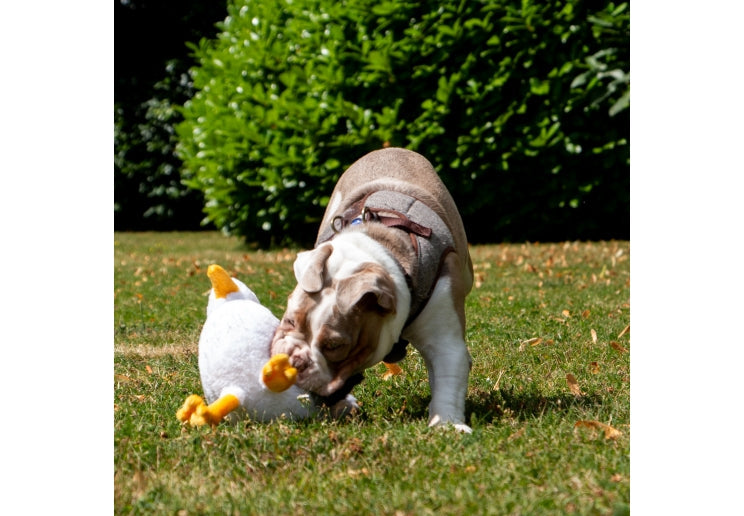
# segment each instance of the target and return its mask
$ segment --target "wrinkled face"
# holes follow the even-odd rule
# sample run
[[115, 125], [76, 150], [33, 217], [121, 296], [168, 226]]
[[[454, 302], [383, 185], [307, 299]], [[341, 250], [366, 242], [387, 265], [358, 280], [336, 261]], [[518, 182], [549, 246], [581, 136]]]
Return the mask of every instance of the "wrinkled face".
[[387, 317], [395, 313], [395, 286], [391, 277], [380, 265], [369, 262], [350, 267], [341, 260], [330, 259], [333, 252], [332, 244], [325, 244], [317, 249], [299, 255], [294, 267], [298, 285], [290, 296], [287, 309], [274, 336], [270, 353], [287, 353], [290, 357], [290, 363], [298, 370], [297, 383], [299, 387], [327, 397], [341, 388], [349, 377], [379, 362], [388, 350], [389, 344], [380, 344], [381, 331]]

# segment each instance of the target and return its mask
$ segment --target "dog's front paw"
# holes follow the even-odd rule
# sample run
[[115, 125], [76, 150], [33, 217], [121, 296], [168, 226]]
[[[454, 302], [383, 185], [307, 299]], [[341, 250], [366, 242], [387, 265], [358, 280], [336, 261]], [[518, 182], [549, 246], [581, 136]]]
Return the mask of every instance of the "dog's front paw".
[[361, 409], [357, 402], [356, 398], [352, 395], [348, 394], [345, 399], [338, 402], [330, 408], [332, 417], [336, 419], [340, 419], [346, 416], [354, 415], [361, 411]]
[[430, 418], [428, 427], [445, 427], [452, 426], [456, 431], [464, 433], [472, 433], [472, 429], [466, 424], [453, 418], [443, 418], [437, 414]]

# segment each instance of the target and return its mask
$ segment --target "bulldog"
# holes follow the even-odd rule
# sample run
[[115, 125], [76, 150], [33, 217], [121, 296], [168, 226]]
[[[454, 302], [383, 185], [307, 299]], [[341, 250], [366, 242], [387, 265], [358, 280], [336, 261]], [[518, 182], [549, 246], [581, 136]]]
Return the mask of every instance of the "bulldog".
[[465, 299], [473, 284], [473, 271], [464, 227], [454, 201], [429, 161], [418, 153], [400, 148], [387, 148], [364, 155], [344, 172], [335, 186], [320, 226], [314, 250], [299, 253], [294, 264], [297, 285], [289, 297], [286, 309], [271, 343], [271, 354], [286, 353], [298, 371], [297, 384], [339, 413], [347, 394], [362, 379], [364, 370], [381, 362], [392, 363], [404, 358], [409, 341], [421, 354], [426, 364], [431, 392], [428, 426], [453, 425], [460, 431], [471, 432], [465, 420], [465, 402], [471, 359], [465, 341]]

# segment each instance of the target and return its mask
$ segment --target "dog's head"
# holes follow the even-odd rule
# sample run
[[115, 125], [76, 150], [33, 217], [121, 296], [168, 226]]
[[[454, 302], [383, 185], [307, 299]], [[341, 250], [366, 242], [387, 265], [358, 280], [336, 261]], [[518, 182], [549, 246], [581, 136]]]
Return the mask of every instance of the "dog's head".
[[289, 354], [291, 365], [298, 369], [297, 386], [322, 396], [329, 396], [341, 389], [350, 377], [379, 362], [391, 349], [393, 337], [385, 329], [390, 316], [396, 313], [396, 288], [392, 277], [377, 263], [351, 260], [341, 252], [335, 250], [330, 242], [310, 251], [299, 253], [294, 265], [295, 274], [298, 284], [289, 297], [287, 309], [273, 338], [271, 352]]

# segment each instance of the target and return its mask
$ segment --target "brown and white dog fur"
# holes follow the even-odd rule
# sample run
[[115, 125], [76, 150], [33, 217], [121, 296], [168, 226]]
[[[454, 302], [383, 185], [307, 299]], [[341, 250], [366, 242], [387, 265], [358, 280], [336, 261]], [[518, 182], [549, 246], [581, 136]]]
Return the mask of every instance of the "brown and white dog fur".
[[[407, 340], [421, 353], [427, 368], [432, 397], [429, 407], [429, 426], [452, 424], [460, 431], [471, 432], [465, 421], [465, 401], [471, 360], [465, 341], [465, 299], [473, 284], [473, 271], [463, 224], [453, 199], [427, 159], [412, 151], [396, 148], [388, 148], [369, 153], [346, 170], [335, 187], [320, 227], [315, 249], [299, 253], [293, 266], [298, 284], [289, 297], [287, 308], [272, 342], [271, 353], [287, 353], [293, 366], [298, 369], [297, 385], [322, 397], [340, 390], [349, 378], [382, 361], [401, 338]], [[332, 240], [321, 241], [349, 206], [370, 194], [379, 191], [399, 192], [419, 200], [435, 212], [451, 233], [452, 244], [439, 263], [423, 264], [437, 270], [430, 297], [419, 314], [410, 321], [412, 294], [404, 272], [417, 272], [416, 254], [412, 249], [412, 237], [408, 232], [376, 222], [364, 222], [335, 229]]]

